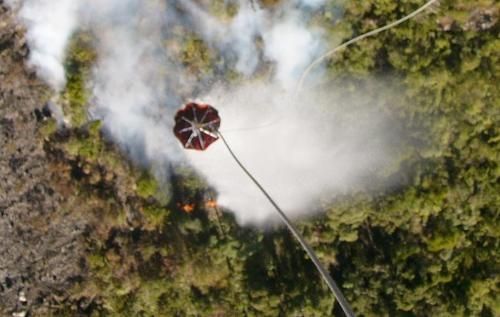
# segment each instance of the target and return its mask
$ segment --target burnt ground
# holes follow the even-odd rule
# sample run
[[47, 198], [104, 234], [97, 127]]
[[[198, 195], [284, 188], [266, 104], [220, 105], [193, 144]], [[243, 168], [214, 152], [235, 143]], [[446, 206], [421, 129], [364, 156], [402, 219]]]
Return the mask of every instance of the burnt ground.
[[52, 167], [44, 147], [43, 139], [38, 132], [44, 117], [43, 104], [50, 92], [24, 64], [28, 51], [23, 35], [23, 31], [15, 21], [12, 14], [0, 3], [0, 254], [0, 316], [40, 315], [44, 311], [66, 296], [65, 291], [81, 278], [84, 271], [83, 246], [83, 234], [87, 224], [73, 213], [68, 212], [68, 207], [79, 202], [66, 192], [72, 189], [56, 180], [57, 170]]

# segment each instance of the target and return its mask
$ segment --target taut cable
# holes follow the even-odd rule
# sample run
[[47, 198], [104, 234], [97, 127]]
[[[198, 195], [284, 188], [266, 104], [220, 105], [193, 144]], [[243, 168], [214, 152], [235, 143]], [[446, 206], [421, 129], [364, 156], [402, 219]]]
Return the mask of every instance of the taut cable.
[[332, 55], [336, 52], [349, 46], [365, 38], [375, 35], [384, 31], [392, 28], [406, 21], [411, 19], [419, 14], [425, 10], [439, 0], [430, 0], [422, 6], [416, 10], [402, 18], [398, 20], [384, 26], [363, 34], [352, 39], [328, 51], [313, 61], [304, 71], [301, 76], [296, 88], [294, 95], [298, 93], [302, 88], [303, 85], [306, 78], [313, 68], [322, 62], [326, 58]]
[[353, 311], [343, 294], [335, 282], [321, 263], [314, 252], [301, 235], [282, 210], [262, 186], [246, 168], [237, 157], [220, 131], [217, 132], [232, 157], [239, 166], [244, 172], [260, 190], [276, 210], [285, 224], [299, 242], [313, 262], [335, 297], [347, 317], [353, 317], [355, 316]]

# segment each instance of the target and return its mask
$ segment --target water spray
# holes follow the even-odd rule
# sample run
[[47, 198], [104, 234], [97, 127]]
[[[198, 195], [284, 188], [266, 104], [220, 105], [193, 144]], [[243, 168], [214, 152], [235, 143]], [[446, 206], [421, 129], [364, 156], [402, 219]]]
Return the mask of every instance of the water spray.
[[202, 151], [206, 150], [211, 144], [220, 138], [231, 156], [241, 169], [258, 188], [271, 204], [278, 213], [281, 219], [306, 252], [314, 264], [340, 305], [346, 316], [351, 317], [355, 316], [353, 311], [342, 292], [328, 272], [321, 263], [312, 249], [276, 202], [239, 159], [230, 146], [219, 129], [221, 121], [216, 109], [209, 105], [191, 102], [187, 104], [176, 113], [175, 120], [174, 133], [186, 149], [190, 149]]
[[[252, 174], [239, 159], [219, 129], [220, 127], [220, 118], [216, 109], [209, 105], [196, 103], [189, 103], [178, 111], [175, 118], [176, 124], [174, 128], [174, 132], [177, 137], [187, 149], [204, 150], [211, 144], [220, 138], [231, 156], [241, 169], [258, 188], [277, 212], [281, 219], [309, 256], [341, 307], [345, 315], [349, 317], [355, 316], [353, 310], [340, 289], [327, 271], [321, 263], [312, 249], [276, 202]], [[305, 80], [314, 67], [318, 65], [331, 55], [359, 41], [392, 28], [416, 16], [438, 1], [439, 0], [430, 0], [416, 10], [402, 18], [389, 24], [358, 36], [328, 51], [309, 64], [302, 74], [298, 83], [294, 95], [300, 93]]]

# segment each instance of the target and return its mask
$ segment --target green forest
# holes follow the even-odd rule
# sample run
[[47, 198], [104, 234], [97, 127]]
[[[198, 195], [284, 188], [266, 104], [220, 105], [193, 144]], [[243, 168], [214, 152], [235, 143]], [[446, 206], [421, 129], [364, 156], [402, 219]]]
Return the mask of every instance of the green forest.
[[[326, 78], [320, 85], [341, 87], [348, 95], [363, 89], [378, 99], [387, 84], [399, 92], [394, 102], [380, 103], [380, 111], [391, 115], [405, 133], [402, 155], [377, 181], [399, 184], [327, 199], [311, 207], [324, 211], [313, 218], [301, 220], [297, 225], [341, 288], [358, 316], [500, 316], [500, 133], [500, 72], [499, 3], [493, 0], [444, 0], [410, 21], [350, 46], [326, 60]], [[147, 168], [134, 165], [102, 134], [100, 121], [88, 122], [85, 109], [90, 97], [85, 82], [97, 57], [92, 48], [92, 34], [81, 32], [74, 35], [66, 60], [67, 84], [62, 96], [65, 112], [71, 114], [72, 128], [59, 132], [54, 121], [48, 121], [40, 130], [46, 150], [53, 155], [53, 168], [59, 171], [59, 181], [76, 193], [75, 202], [86, 202], [86, 209], [72, 208], [94, 219], [86, 239], [87, 251], [84, 264], [89, 275], [67, 291], [73, 303], [53, 306], [53, 316], [75, 316], [75, 308], [91, 316], [343, 316], [328, 288], [301, 247], [283, 226], [268, 230], [239, 226], [231, 213], [221, 209], [208, 198], [217, 195], [207, 182], [188, 167], [177, 168], [168, 181], [155, 179]], [[342, 1], [343, 16], [337, 20], [329, 14], [338, 1], [331, 1], [316, 13], [311, 23], [320, 24], [327, 34], [345, 41], [402, 17], [423, 5], [424, 0]], [[217, 58], [196, 35], [179, 36], [179, 60], [200, 80], [219, 76], [229, 83], [243, 80], [230, 69], [223, 74], [213, 72]], [[237, 9], [234, 4], [221, 0], [214, 0], [211, 8], [216, 16], [229, 20]], [[255, 5], [273, 8], [280, 0], [259, 0]], [[171, 187], [172, 195], [165, 192], [165, 186]]]

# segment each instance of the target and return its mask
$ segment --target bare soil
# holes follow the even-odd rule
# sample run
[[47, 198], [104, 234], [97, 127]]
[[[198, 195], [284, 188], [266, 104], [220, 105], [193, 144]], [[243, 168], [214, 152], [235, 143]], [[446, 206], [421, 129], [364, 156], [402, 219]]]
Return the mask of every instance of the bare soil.
[[67, 290], [80, 280], [85, 271], [85, 261], [82, 257], [84, 245], [84, 234], [87, 224], [68, 210], [72, 204], [78, 203], [71, 194], [71, 187], [61, 183], [57, 176], [58, 172], [50, 162], [49, 155], [44, 149], [44, 141], [38, 131], [50, 113], [44, 106], [50, 92], [46, 86], [37, 79], [33, 71], [26, 68], [25, 61], [29, 53], [24, 37], [24, 31], [13, 15], [0, 0], [0, 256], [0, 316], [44, 315], [51, 307], [67, 297]]

